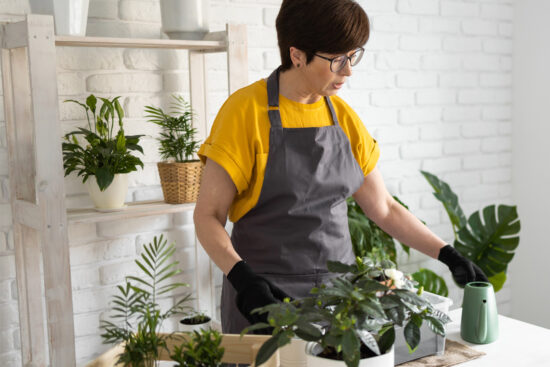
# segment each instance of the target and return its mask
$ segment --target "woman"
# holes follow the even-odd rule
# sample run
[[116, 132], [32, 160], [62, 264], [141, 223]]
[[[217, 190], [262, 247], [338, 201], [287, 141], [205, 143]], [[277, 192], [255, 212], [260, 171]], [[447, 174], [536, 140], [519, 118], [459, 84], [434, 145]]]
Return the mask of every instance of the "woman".
[[[363, 9], [352, 0], [284, 0], [276, 21], [282, 64], [267, 80], [260, 80], [232, 94], [219, 111], [209, 136], [198, 153], [205, 165], [199, 197], [194, 216], [197, 236], [208, 254], [224, 273], [221, 308], [223, 332], [238, 333], [251, 323], [265, 320], [265, 316], [249, 313], [255, 308], [282, 300], [288, 296], [295, 298], [306, 297], [311, 288], [326, 282], [330, 276], [326, 267], [327, 259], [350, 263], [354, 261], [348, 226], [346, 198], [353, 196], [368, 217], [398, 240], [447, 264], [460, 285], [475, 280], [486, 280], [481, 270], [430, 231], [388, 193], [376, 165], [379, 155], [378, 144], [369, 134], [355, 112], [336, 94], [352, 73], [352, 67], [360, 61], [369, 35], [369, 20]], [[224, 228], [228, 214], [234, 225], [230, 239]]]

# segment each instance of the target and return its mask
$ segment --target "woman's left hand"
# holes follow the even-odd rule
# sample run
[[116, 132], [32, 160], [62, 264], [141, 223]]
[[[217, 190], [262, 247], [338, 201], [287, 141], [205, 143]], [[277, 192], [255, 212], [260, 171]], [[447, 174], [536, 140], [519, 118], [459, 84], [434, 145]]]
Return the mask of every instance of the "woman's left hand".
[[448, 244], [441, 249], [438, 258], [438, 260], [446, 264], [449, 268], [455, 281], [463, 288], [468, 282], [479, 281], [488, 282], [488, 279], [482, 270], [474, 263], [470, 260], [466, 258], [453, 247]]

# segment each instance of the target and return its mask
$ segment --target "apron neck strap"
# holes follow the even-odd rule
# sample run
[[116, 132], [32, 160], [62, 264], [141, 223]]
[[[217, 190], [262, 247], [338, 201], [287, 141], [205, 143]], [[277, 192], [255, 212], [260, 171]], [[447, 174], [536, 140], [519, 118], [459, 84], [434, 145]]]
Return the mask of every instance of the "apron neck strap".
[[[272, 127], [282, 127], [282, 124], [279, 109], [279, 77], [281, 65], [278, 68], [274, 70], [268, 78], [267, 83], [268, 105], [268, 114], [270, 121]], [[334, 125], [338, 125], [338, 120], [335, 113], [334, 108], [329, 97], [325, 96], [325, 100], [331, 113], [332, 119]]]

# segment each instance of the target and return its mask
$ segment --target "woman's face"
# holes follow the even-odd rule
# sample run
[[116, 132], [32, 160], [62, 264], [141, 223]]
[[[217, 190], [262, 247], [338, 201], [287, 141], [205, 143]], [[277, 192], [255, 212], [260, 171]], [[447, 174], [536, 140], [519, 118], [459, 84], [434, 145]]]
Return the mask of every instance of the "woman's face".
[[[345, 65], [342, 69], [336, 72], [331, 72], [331, 61], [325, 59], [321, 57], [325, 57], [330, 59], [343, 55], [339, 54], [330, 54], [321, 52], [317, 52], [309, 64], [305, 65], [304, 70], [304, 75], [311, 90], [311, 92], [322, 96], [328, 96], [335, 95], [343, 86], [347, 78], [352, 75], [352, 68], [348, 59], [346, 60]], [[352, 55], [356, 51], [353, 50], [345, 54], [348, 56]]]

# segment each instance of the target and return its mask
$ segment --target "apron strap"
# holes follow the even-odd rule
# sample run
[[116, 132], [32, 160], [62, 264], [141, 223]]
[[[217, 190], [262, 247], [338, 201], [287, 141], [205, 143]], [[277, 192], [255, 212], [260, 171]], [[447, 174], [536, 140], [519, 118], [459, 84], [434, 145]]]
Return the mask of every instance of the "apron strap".
[[[279, 108], [279, 76], [281, 65], [278, 68], [274, 70], [268, 78], [267, 83], [268, 105], [268, 114], [270, 121], [272, 127], [282, 128], [282, 123]], [[328, 96], [325, 96], [325, 100], [331, 114], [333, 123], [335, 126], [339, 125], [337, 117], [330, 99]]]

